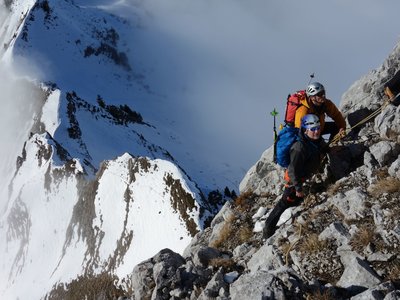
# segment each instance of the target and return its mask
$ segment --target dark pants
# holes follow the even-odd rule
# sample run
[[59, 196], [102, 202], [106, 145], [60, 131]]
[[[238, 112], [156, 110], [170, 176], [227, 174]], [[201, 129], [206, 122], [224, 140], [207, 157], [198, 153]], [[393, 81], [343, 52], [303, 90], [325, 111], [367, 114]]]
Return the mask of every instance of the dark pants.
[[304, 198], [297, 197], [295, 193], [295, 189], [292, 185], [292, 187], [287, 187], [284, 192], [282, 198], [278, 202], [271, 212], [266, 220], [265, 226], [263, 232], [263, 238], [267, 239], [273, 235], [277, 229], [276, 225], [279, 221], [280, 217], [287, 208], [300, 205]]
[[330, 134], [329, 141], [330, 141], [339, 133], [339, 129], [335, 122], [325, 122], [324, 128], [321, 134], [321, 135]]

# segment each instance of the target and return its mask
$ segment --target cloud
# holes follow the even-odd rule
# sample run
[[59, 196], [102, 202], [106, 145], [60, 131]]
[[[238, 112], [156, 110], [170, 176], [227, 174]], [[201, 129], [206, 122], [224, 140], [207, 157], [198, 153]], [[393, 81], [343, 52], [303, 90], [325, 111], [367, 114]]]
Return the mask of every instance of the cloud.
[[[279, 118], [283, 118], [286, 97], [288, 93], [305, 87], [309, 81], [309, 75], [315, 71], [316, 79], [326, 86], [329, 97], [338, 105], [343, 93], [360, 77], [381, 64], [398, 41], [398, 29], [388, 25], [388, 20], [395, 20], [400, 6], [398, 1], [377, 2], [372, 0], [340, 1], [321, 2], [317, 0], [295, 1], [264, 1], [260, 0], [246, 1], [233, 0], [209, 1], [172, 1], [149, 0], [145, 1], [124, 1], [125, 8], [130, 6], [135, 12], [133, 21], [140, 22], [145, 32], [142, 37], [134, 39], [137, 48], [147, 49], [152, 55], [142, 55], [136, 50], [136, 61], [152, 68], [152, 73], [147, 73], [146, 78], [153, 88], [173, 97], [183, 104], [182, 109], [187, 108], [186, 116], [181, 122], [190, 124], [188, 128], [213, 145], [213, 155], [225, 156], [227, 160], [239, 162], [246, 168], [255, 162], [264, 150], [272, 144], [272, 119], [268, 114], [275, 106], [280, 113]], [[177, 113], [176, 118], [184, 118]]]
[[[0, 62], [0, 82], [1, 100], [0, 127], [0, 138], [2, 146], [0, 148], [0, 196], [3, 201], [7, 194], [7, 186], [3, 183], [9, 183], [15, 171], [17, 156], [22, 155], [22, 148], [32, 126], [39, 107], [40, 91], [31, 83], [25, 79], [17, 77], [11, 68]], [[2, 200], [0, 204], [4, 204]]]
[[272, 1], [255, 0], [185, 1], [140, 0], [98, 1], [76, 1], [86, 5], [101, 4], [103, 8], [130, 19], [138, 30], [130, 35], [131, 53], [130, 60], [136, 73], [142, 74], [155, 95], [161, 95], [158, 108], [179, 126], [180, 133], [188, 143], [195, 143], [202, 160], [206, 161], [208, 156], [214, 156], [216, 161], [222, 161], [242, 168], [243, 174], [238, 175], [237, 181], [273, 142], [273, 120], [269, 113], [275, 108], [279, 111], [278, 122], [282, 122], [287, 93], [306, 87], [310, 74], [315, 72], [317, 80], [322, 82], [328, 90], [328, 97], [338, 104], [343, 93], [361, 76], [380, 65], [398, 41], [398, 32], [395, 26], [388, 25], [388, 20], [396, 20], [400, 4], [397, 0], [379, 2], [372, 0], [337, 1], [323, 2], [316, 0], [294, 1], [290, 0]]
[[[1, 99], [0, 122], [0, 138], [2, 146], [0, 148], [0, 199], [2, 200], [6, 197], [8, 187], [2, 184], [8, 184], [15, 172], [17, 157], [22, 154], [22, 148], [37, 117], [43, 96], [42, 91], [27, 77], [34, 78], [39, 78], [36, 71], [40, 68], [35, 68], [32, 63], [26, 61], [22, 58], [18, 59], [18, 64], [14, 61], [10, 61], [10, 56], [1, 51], [0, 70], [0, 83]], [[4, 30], [3, 37], [6, 36], [7, 26], [7, 16], [8, 12], [4, 5], [0, 5], [0, 29]], [[6, 49], [1, 50], [6, 52]]]

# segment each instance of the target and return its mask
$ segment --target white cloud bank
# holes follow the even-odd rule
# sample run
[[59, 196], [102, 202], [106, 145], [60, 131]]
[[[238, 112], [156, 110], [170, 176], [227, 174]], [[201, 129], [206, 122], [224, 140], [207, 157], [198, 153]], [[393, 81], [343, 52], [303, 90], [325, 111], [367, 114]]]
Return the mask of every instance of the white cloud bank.
[[213, 155], [237, 162], [247, 170], [259, 157], [263, 150], [272, 144], [272, 120], [269, 113], [275, 106], [283, 117], [286, 97], [289, 92], [305, 87], [309, 81], [309, 75], [315, 72], [315, 80], [321, 81], [325, 85], [328, 95], [335, 103], [339, 104], [341, 96], [356, 80], [381, 64], [398, 41], [399, 32], [394, 23], [400, 8], [400, 2], [394, 0], [386, 1], [365, 0], [347, 1], [321, 1], [317, 0], [295, 1], [290, 0], [276, 1], [255, 0], [251, 1], [232, 0], [210, 1], [165, 1], [155, 0], [139, 1], [120, 1], [112, 9], [126, 16], [130, 15], [145, 28], [145, 36], [132, 36], [132, 42], [140, 46], [143, 52], [135, 51], [135, 65], [152, 66], [152, 72], [146, 72], [146, 78], [157, 91], [181, 102], [185, 116], [176, 113], [176, 119], [188, 124], [191, 133], [210, 143], [204, 149], [204, 153], [210, 154], [209, 145], [213, 145]]
[[14, 71], [7, 67], [2, 63], [0, 63], [0, 82], [1, 104], [0, 127], [0, 138], [1, 142], [0, 153], [0, 203], [4, 204], [7, 197], [8, 189], [7, 185], [14, 174], [16, 169], [17, 157], [22, 155], [22, 148], [31, 128], [33, 124], [35, 115], [37, 111], [40, 99], [40, 92], [30, 83], [24, 79], [19, 79], [15, 76]]
[[338, 104], [341, 96], [355, 80], [381, 64], [398, 41], [399, 33], [395, 22], [400, 5], [397, 0], [378, 1], [374, 0], [336, 1], [323, 2], [318, 0], [295, 1], [229, 0], [212, 1], [154, 0], [93, 0], [75, 2], [84, 5], [100, 5], [132, 19], [142, 29], [131, 35], [131, 60], [136, 72], [144, 74], [145, 80], [156, 94], [168, 98], [164, 113], [179, 124], [186, 141], [194, 140], [201, 141], [198, 150], [204, 161], [214, 156], [216, 162], [225, 161], [227, 165], [241, 166], [244, 174], [248, 169], [272, 143], [273, 135], [272, 129], [273, 121], [269, 113], [276, 107], [281, 121], [283, 116], [286, 97], [289, 92], [305, 87], [309, 80], [309, 74], [315, 72], [317, 80], [322, 82], [327, 89], [328, 97]]

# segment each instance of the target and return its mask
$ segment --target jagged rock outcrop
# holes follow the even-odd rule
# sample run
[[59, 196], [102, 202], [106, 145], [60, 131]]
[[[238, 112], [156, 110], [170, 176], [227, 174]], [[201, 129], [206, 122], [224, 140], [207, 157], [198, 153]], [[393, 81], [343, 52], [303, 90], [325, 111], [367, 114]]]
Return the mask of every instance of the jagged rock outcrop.
[[[400, 225], [398, 218], [400, 211], [400, 108], [389, 104], [381, 108], [386, 99], [383, 93], [383, 85], [400, 67], [400, 46], [397, 46], [381, 68], [373, 71], [355, 83], [343, 97], [341, 105], [350, 127], [362, 121], [362, 123], [351, 129], [345, 139], [333, 147], [325, 167], [308, 182], [308, 195], [301, 206], [288, 209], [282, 217], [277, 231], [270, 239], [263, 240], [260, 233], [268, 211], [279, 198], [282, 185], [280, 178], [283, 171], [272, 162], [272, 148], [265, 151], [258, 162], [248, 171], [240, 186], [241, 194], [235, 201], [226, 203], [209, 227], [196, 235], [176, 264], [172, 266], [175, 275], [153, 285], [147, 293], [148, 299], [351, 299], [400, 299]], [[158, 255], [142, 264], [133, 271], [132, 280], [136, 289], [143, 290], [142, 282], [155, 282], [159, 278], [154, 270]], [[137, 280], [138, 270], [146, 265], [146, 279]], [[376, 117], [364, 122], [365, 117], [379, 109]], [[134, 295], [131, 299], [140, 299]], [[163, 295], [158, 293], [163, 288]]]

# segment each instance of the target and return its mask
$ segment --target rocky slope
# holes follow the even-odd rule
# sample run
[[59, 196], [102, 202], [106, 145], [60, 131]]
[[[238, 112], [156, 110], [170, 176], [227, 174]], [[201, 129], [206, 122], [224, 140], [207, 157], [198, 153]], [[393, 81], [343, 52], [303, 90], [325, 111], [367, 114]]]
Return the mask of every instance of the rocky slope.
[[[347, 137], [332, 147], [324, 166], [309, 182], [309, 192], [302, 206], [287, 210], [282, 217], [277, 232], [267, 240], [262, 240], [261, 231], [268, 211], [279, 198], [282, 187], [282, 170], [272, 162], [272, 148], [266, 150], [258, 162], [250, 169], [240, 185], [241, 194], [234, 202], [227, 202], [208, 228], [196, 235], [182, 256], [166, 249], [135, 267], [132, 273], [132, 292], [125, 297], [132, 299], [366, 299], [400, 299], [400, 225], [398, 218], [400, 211], [400, 108], [390, 104], [382, 106], [386, 99], [383, 93], [383, 85], [400, 67], [400, 46], [398, 45], [380, 68], [371, 72], [356, 82], [342, 98], [341, 108], [349, 123]], [[366, 119], [373, 112], [379, 110], [376, 118]]]

